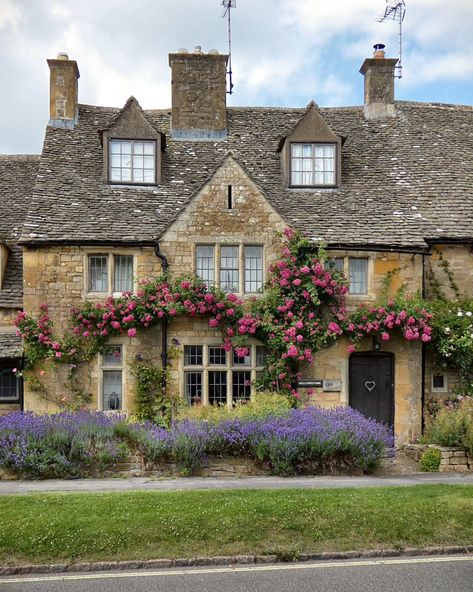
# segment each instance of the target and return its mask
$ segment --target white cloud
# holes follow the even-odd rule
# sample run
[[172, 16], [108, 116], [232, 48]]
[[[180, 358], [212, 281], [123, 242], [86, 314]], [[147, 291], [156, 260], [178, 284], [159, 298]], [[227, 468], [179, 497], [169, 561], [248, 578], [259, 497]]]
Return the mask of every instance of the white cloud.
[[[206, 50], [215, 47], [222, 51], [227, 48], [226, 23], [221, 17], [221, 0], [142, 0], [132, 3], [124, 0], [0, 0], [0, 29], [3, 35], [0, 50], [0, 76], [12, 92], [0, 96], [0, 152], [40, 150], [39, 139], [48, 113], [48, 71], [45, 60], [63, 50], [78, 62], [80, 71], [79, 94], [80, 102], [121, 107], [129, 95], [134, 94], [145, 108], [169, 107], [170, 103], [170, 72], [166, 54], [182, 47], [192, 48], [199, 43]], [[305, 105], [312, 98], [322, 106], [361, 103], [363, 82], [358, 70], [364, 58], [369, 57], [375, 42], [386, 42], [389, 57], [397, 54], [397, 31], [395, 22], [376, 23], [376, 18], [387, 6], [383, 0], [239, 0], [233, 14], [233, 61], [235, 92], [229, 100], [230, 104]], [[404, 24], [405, 76], [397, 88], [407, 98], [415, 98], [417, 94], [435, 93], [431, 100], [441, 100], [445, 79], [465, 88], [472, 79], [473, 49], [471, 42], [473, 0], [406, 0], [407, 10]], [[459, 96], [457, 103], [473, 100]]]
[[21, 11], [18, 5], [12, 0], [2, 0], [2, 3], [0, 3], [0, 29], [5, 29], [9, 27], [14, 30], [16, 30], [18, 24], [21, 19]]

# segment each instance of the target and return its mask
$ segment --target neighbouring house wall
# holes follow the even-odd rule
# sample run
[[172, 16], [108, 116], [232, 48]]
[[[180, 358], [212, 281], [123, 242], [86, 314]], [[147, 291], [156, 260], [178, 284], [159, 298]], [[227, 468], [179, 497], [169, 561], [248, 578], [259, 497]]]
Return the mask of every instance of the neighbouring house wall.
[[[126, 254], [135, 256], [136, 281], [156, 278], [161, 272], [161, 261], [155, 256], [152, 248], [123, 249], [100, 247], [101, 248], [56, 246], [24, 250], [24, 310], [33, 317], [38, 315], [41, 304], [47, 303], [55, 334], [61, 336], [69, 326], [70, 310], [73, 306], [80, 306], [84, 300], [103, 301], [109, 294], [89, 295], [87, 289], [87, 263], [89, 254]], [[160, 359], [161, 347], [160, 327], [156, 326], [140, 333], [132, 340], [125, 336], [111, 338], [110, 344], [123, 344], [123, 409], [132, 411], [134, 404], [134, 378], [130, 372], [132, 364], [138, 354], [157, 363]], [[39, 412], [57, 409], [56, 399], [71, 396], [66, 387], [67, 366], [58, 365], [54, 370], [46, 365], [41, 376], [39, 367], [34, 372], [45, 388], [47, 393], [42, 393], [35, 389], [33, 383], [25, 382], [25, 409]], [[101, 380], [100, 359], [95, 359], [80, 374], [83, 388], [92, 394], [91, 408], [101, 408]]]
[[[469, 245], [444, 245], [440, 244], [432, 246], [432, 255], [428, 258], [425, 268], [425, 277], [426, 297], [431, 298], [437, 298], [439, 290], [447, 300], [454, 301], [458, 299], [452, 283], [458, 288], [460, 299], [473, 297], [473, 248]], [[425, 385], [426, 400], [437, 399], [447, 399], [453, 395], [459, 382], [457, 373], [452, 370], [445, 371], [440, 369], [432, 349], [428, 347], [426, 356]], [[433, 384], [433, 376], [438, 374], [443, 375], [444, 387], [436, 389]], [[448, 276], [447, 269], [451, 274], [451, 281]]]

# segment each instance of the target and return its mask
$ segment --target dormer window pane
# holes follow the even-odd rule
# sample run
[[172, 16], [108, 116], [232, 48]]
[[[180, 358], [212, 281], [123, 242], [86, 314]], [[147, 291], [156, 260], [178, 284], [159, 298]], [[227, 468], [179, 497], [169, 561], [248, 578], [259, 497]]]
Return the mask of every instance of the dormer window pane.
[[336, 184], [335, 169], [335, 161], [336, 157], [335, 144], [322, 144], [313, 143], [309, 144], [291, 144], [291, 184], [295, 186], [327, 186]]
[[145, 183], [156, 183], [156, 178], [155, 148], [156, 144], [154, 141], [110, 140], [110, 180], [118, 182]]

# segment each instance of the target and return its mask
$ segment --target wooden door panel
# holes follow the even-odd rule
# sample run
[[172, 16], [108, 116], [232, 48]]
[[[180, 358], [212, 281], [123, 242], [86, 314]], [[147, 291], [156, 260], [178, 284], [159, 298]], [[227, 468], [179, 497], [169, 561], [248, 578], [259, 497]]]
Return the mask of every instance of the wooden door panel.
[[393, 364], [393, 355], [385, 354], [367, 353], [353, 355], [350, 359], [349, 386], [349, 404], [366, 416], [387, 424], [391, 426], [394, 422]]

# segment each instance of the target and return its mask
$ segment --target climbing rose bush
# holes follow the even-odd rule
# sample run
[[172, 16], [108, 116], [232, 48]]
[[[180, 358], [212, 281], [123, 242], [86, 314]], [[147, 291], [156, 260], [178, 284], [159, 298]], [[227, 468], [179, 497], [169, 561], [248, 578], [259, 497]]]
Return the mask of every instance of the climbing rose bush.
[[303, 364], [311, 363], [315, 353], [345, 335], [352, 341], [348, 351], [355, 351], [357, 341], [368, 335], [379, 335], [383, 341], [389, 340], [393, 332], [400, 332], [406, 340], [428, 342], [431, 338], [431, 314], [416, 300], [397, 300], [380, 307], [362, 307], [353, 314], [348, 313], [344, 299], [348, 290], [344, 276], [327, 262], [324, 249], [299, 233], [287, 228], [280, 258], [270, 268], [264, 295], [245, 303], [234, 294], [227, 294], [194, 276], [173, 278], [169, 275], [163, 275], [153, 280], [142, 281], [137, 293], [125, 293], [119, 298], [110, 297], [103, 302], [93, 303], [89, 301], [71, 311], [71, 327], [61, 339], [54, 337], [46, 303], [42, 306], [40, 319], [35, 320], [22, 311], [16, 320], [19, 335], [24, 339], [26, 360], [30, 367], [43, 360], [53, 363], [69, 363], [72, 372], [79, 363], [89, 360], [104, 347], [110, 337], [118, 335], [134, 338], [140, 333], [165, 318], [170, 321], [179, 316], [207, 318], [209, 328], [222, 330], [222, 345], [227, 351], [234, 347], [237, 355], [242, 357], [248, 354], [246, 344], [249, 337], [255, 337], [265, 344], [269, 354], [267, 365], [260, 386], [290, 392], [299, 397], [295, 387]]

